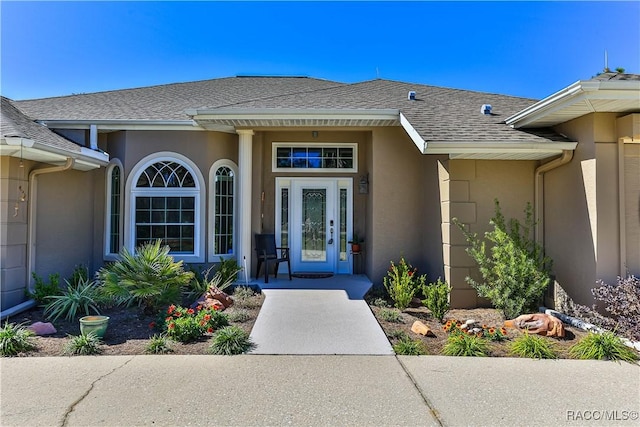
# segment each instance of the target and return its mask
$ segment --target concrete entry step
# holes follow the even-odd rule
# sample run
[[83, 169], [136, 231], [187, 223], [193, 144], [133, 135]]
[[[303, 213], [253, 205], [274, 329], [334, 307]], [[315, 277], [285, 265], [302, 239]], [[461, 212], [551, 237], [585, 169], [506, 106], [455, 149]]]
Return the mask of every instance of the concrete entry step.
[[351, 355], [387, 355], [394, 354], [388, 339], [377, 322], [366, 302], [361, 299], [351, 299], [345, 290], [310, 289], [263, 289], [265, 300], [252, 331], [251, 338], [257, 346], [251, 353], [256, 354]]

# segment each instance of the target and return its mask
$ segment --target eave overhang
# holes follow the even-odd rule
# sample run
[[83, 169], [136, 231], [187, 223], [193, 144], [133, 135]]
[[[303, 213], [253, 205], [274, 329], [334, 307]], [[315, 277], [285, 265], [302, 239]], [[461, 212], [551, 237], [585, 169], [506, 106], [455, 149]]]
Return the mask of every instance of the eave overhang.
[[235, 129], [249, 128], [292, 127], [365, 127], [396, 126], [400, 125], [399, 116], [399, 110], [395, 109], [255, 109], [224, 108], [209, 109], [186, 109], [186, 114], [192, 117], [195, 122], [201, 127], [208, 130]]
[[555, 93], [506, 119], [506, 124], [516, 128], [535, 128], [550, 127], [590, 113], [603, 112], [635, 112], [640, 111], [640, 80], [589, 81], [579, 81]]
[[92, 125], [96, 126], [99, 132], [107, 132], [127, 130], [203, 130], [192, 120], [143, 120], [139, 119], [131, 120], [122, 120], [118, 119], [116, 120], [38, 120], [37, 122], [46, 126], [52, 129], [90, 129]]
[[85, 171], [94, 169], [108, 165], [109, 161], [109, 155], [105, 152], [93, 150], [85, 147], [78, 146], [77, 150], [67, 150], [38, 142], [31, 139], [18, 137], [4, 137], [0, 139], [0, 156], [8, 156], [55, 165], [63, 165], [69, 157], [75, 160], [73, 169]]

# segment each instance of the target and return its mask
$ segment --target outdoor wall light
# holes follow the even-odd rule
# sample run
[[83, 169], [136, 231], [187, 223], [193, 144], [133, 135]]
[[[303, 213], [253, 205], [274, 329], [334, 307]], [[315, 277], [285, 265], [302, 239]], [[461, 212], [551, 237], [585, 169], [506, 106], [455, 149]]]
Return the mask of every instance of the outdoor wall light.
[[312, 131], [312, 136], [314, 139], [318, 138], [318, 131]]
[[362, 194], [368, 194], [369, 190], [369, 187], [368, 174], [360, 176], [359, 181], [359, 193]]

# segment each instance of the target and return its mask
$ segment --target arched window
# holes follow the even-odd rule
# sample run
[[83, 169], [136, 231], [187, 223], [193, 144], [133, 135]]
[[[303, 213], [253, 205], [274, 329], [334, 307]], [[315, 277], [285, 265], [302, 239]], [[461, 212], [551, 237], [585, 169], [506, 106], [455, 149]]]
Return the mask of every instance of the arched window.
[[130, 249], [160, 238], [170, 249], [170, 253], [177, 258], [192, 262], [201, 262], [203, 257], [200, 234], [203, 229], [201, 207], [201, 190], [204, 186], [195, 166], [186, 157], [173, 153], [164, 153], [168, 156], [152, 155], [140, 162], [132, 172], [128, 186], [130, 186]]
[[117, 159], [112, 159], [106, 173], [105, 227], [104, 248], [105, 246], [104, 254], [106, 259], [115, 259], [119, 252], [122, 246], [122, 231], [123, 227], [122, 216], [123, 196], [122, 198], [124, 180], [123, 175], [122, 163]]
[[235, 233], [236, 229], [235, 225], [236, 217], [236, 175], [237, 168], [235, 164], [228, 160], [220, 160], [213, 165], [210, 171], [211, 194], [210, 219], [212, 234], [210, 237], [209, 262], [219, 261], [219, 257], [227, 257], [235, 255]]

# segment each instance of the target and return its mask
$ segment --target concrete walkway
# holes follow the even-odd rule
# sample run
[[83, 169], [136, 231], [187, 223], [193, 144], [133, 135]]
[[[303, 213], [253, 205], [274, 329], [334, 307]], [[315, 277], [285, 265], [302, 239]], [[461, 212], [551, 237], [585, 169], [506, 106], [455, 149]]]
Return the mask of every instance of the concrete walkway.
[[462, 426], [637, 425], [640, 406], [640, 366], [623, 363], [565, 360], [546, 361], [504, 358], [464, 358], [433, 356], [266, 356], [262, 355], [228, 356], [113, 356], [0, 358], [0, 426], [69, 426], [284, 425], [307, 426], [349, 425], [368, 426]]
[[257, 346], [252, 354], [286, 354], [325, 355], [329, 354], [352, 355], [391, 355], [393, 351], [386, 336], [365, 301], [361, 299], [350, 299], [346, 290], [304, 289], [289, 290], [285, 289], [263, 289], [265, 300], [251, 333], [251, 338]]

